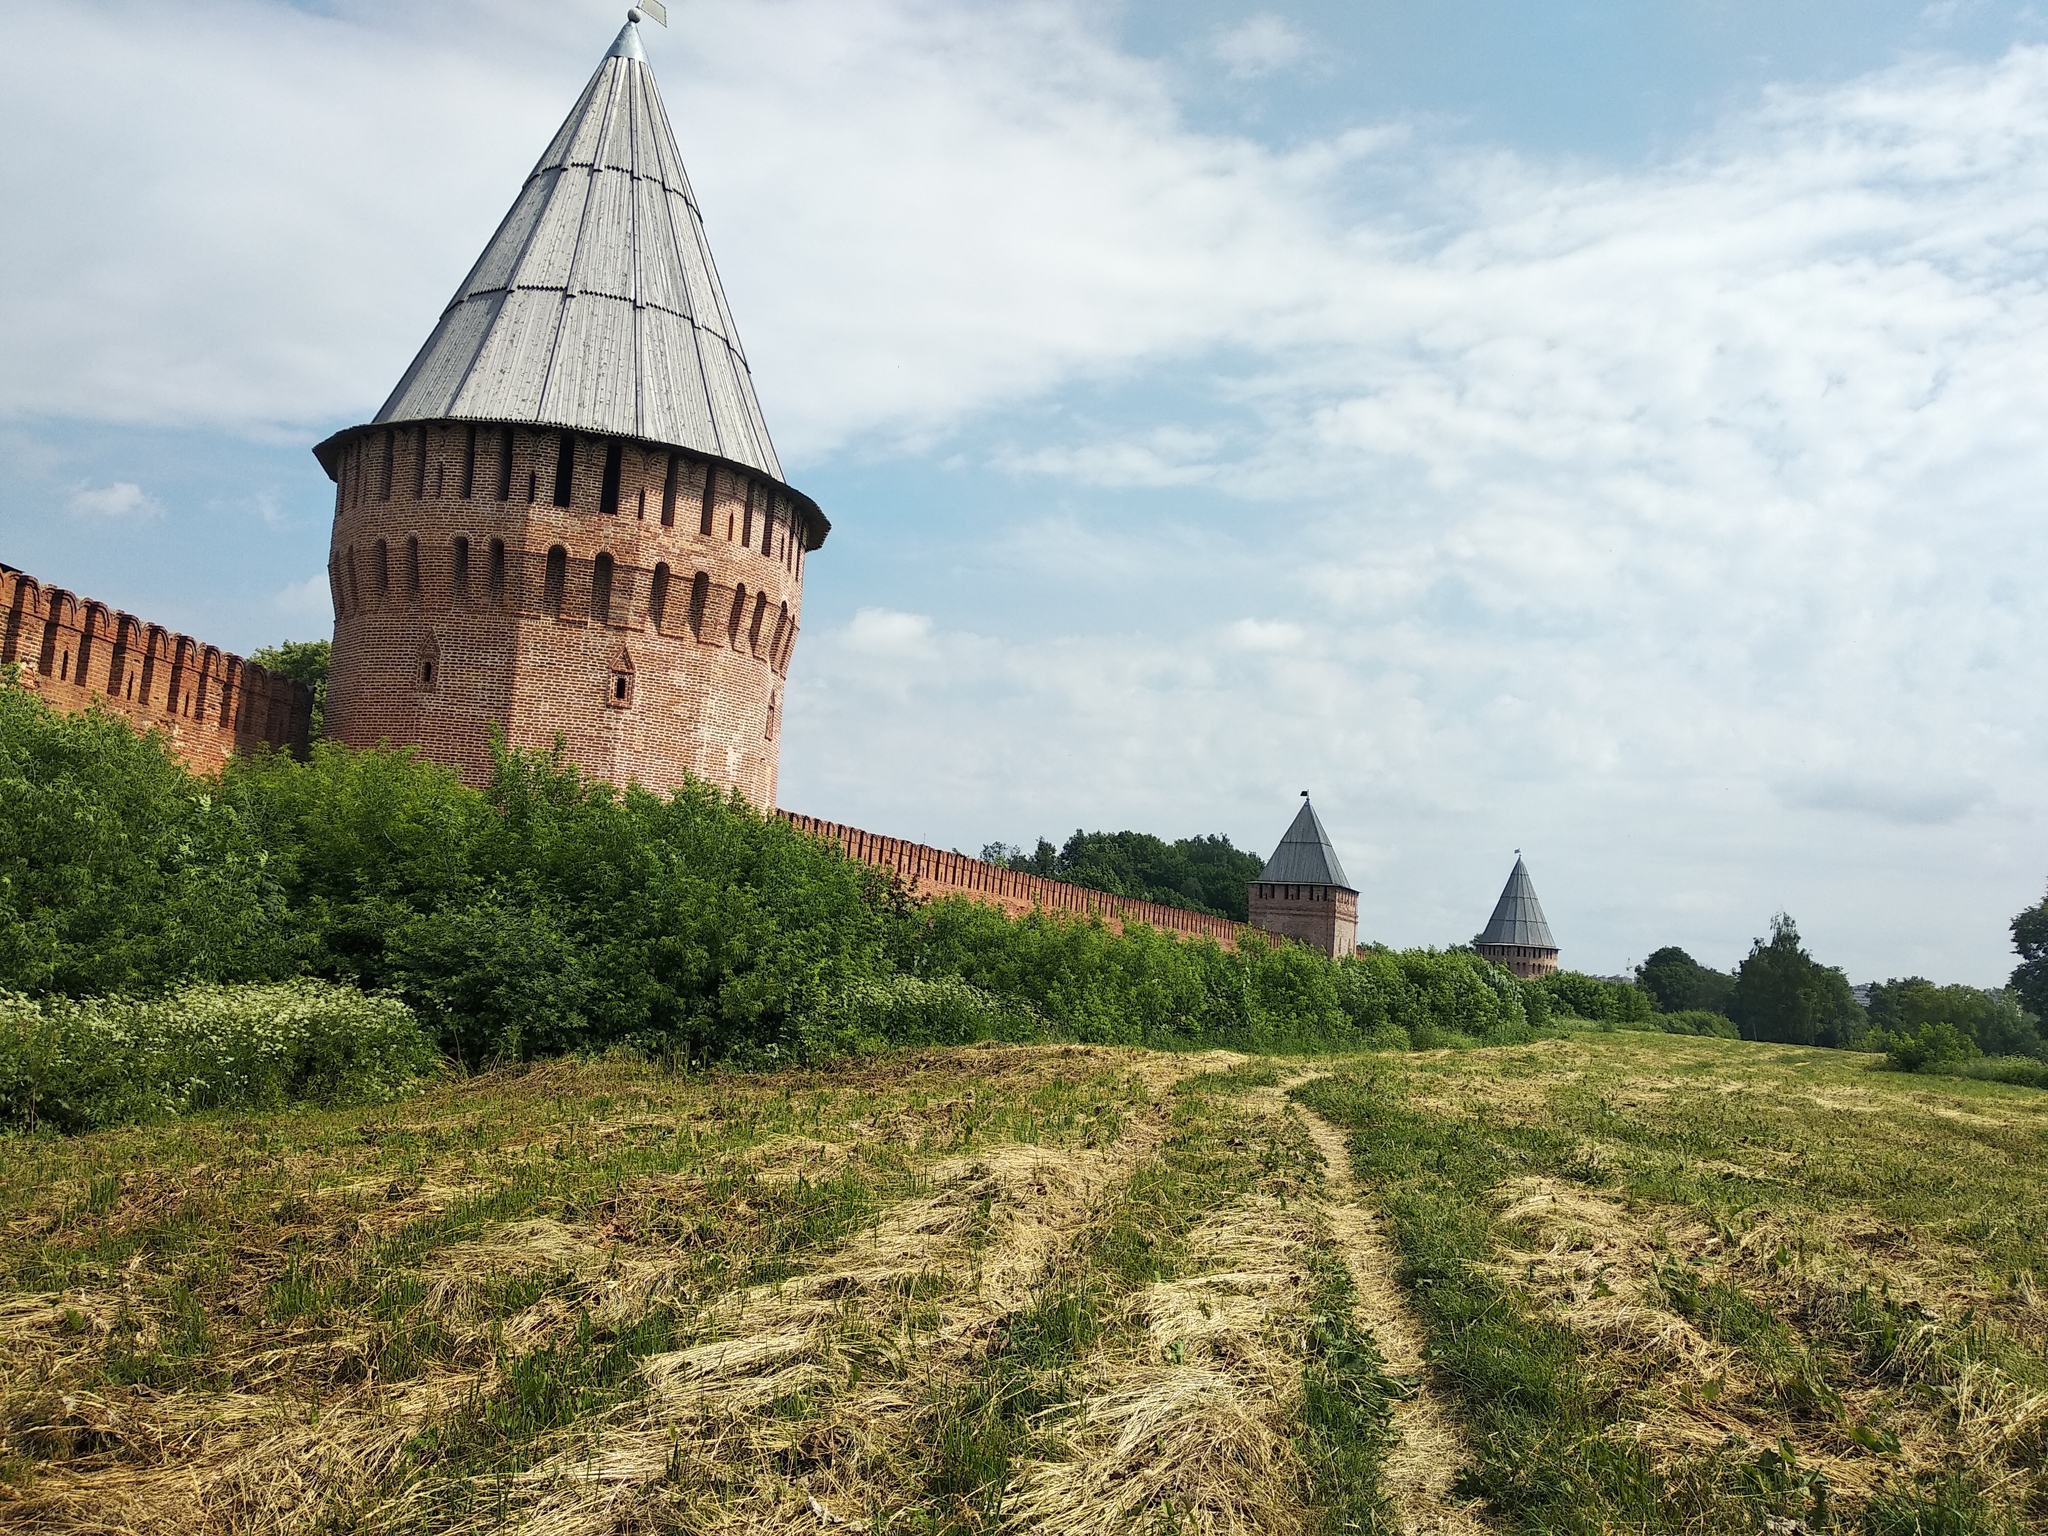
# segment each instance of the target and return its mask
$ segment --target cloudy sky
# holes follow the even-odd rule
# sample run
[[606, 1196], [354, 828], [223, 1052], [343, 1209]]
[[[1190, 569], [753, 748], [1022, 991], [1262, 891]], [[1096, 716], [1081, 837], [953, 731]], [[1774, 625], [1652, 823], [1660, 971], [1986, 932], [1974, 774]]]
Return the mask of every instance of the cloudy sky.
[[[644, 29], [785, 465], [837, 525], [810, 574], [782, 757], [785, 805], [952, 847], [1126, 826], [1269, 848], [1309, 787], [1360, 890], [1363, 932], [1398, 944], [1462, 942], [1481, 925], [1519, 847], [1572, 966], [1614, 972], [1666, 942], [1729, 966], [1781, 908], [1851, 976], [2000, 982], [2011, 965], [2005, 924], [2048, 877], [2048, 518], [2048, 18], [1991, 0], [1670, 0], [1009, 3], [1005, 0], [681, 0], [671, 30]], [[381, 404], [613, 35], [616, 4], [8, 0], [0, 9], [0, 196], [0, 560], [239, 648], [329, 632], [324, 565], [331, 491], [306, 449]]]

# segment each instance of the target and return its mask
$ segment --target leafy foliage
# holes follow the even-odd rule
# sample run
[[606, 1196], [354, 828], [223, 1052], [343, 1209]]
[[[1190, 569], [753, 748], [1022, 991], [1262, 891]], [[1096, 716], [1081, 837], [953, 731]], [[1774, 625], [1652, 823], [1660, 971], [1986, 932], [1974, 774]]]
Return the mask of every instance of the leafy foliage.
[[2048, 897], [2041, 902], [2017, 914], [2010, 925], [2016, 951], [2022, 959], [2010, 978], [2010, 987], [2017, 994], [2022, 1006], [2038, 1019], [2048, 1019]]
[[1841, 970], [1820, 965], [1804, 950], [1794, 919], [1782, 912], [1772, 919], [1770, 940], [1758, 939], [1739, 969], [1731, 1003], [1731, 1014], [1748, 1039], [1801, 1045], [1846, 1046], [1863, 1030], [1863, 1015]]
[[1923, 978], [1913, 977], [1870, 986], [1867, 1011], [1870, 1028], [1892, 1034], [1911, 1035], [1927, 1024], [1946, 1023], [1958, 1029], [1978, 1053], [1993, 1056], [2048, 1056], [2035, 1019], [2028, 1016], [2011, 990], [1989, 991], [1963, 985], [1937, 986]]
[[1155, 836], [1133, 831], [1088, 833], [1077, 829], [1060, 850], [1041, 837], [1032, 853], [996, 842], [983, 848], [983, 858], [1020, 871], [1118, 895], [1245, 921], [1249, 886], [1263, 870], [1265, 861], [1258, 855], [1236, 849], [1227, 836], [1207, 835], [1167, 842]]
[[1683, 949], [1669, 945], [1652, 953], [1636, 970], [1637, 984], [1651, 996], [1659, 1012], [1670, 1013], [1703, 1010], [1726, 1015], [1730, 1007], [1736, 977], [1701, 965]]
[[318, 740], [323, 735], [325, 703], [331, 666], [331, 640], [287, 642], [257, 650], [250, 659], [270, 672], [290, 678], [306, 686], [312, 694], [311, 739]]
[[193, 986], [160, 999], [36, 1000], [0, 993], [0, 1124], [76, 1131], [204, 1109], [263, 1109], [302, 1099], [325, 1104], [373, 1102], [389, 1098], [438, 1069], [439, 1059], [411, 1012], [398, 1000], [304, 979], [288, 983], [237, 987]]
[[1652, 996], [1639, 987], [1611, 982], [1579, 972], [1559, 971], [1542, 978], [1538, 984], [1550, 997], [1557, 1012], [1615, 1026], [1646, 1024], [1653, 1014]]
[[[629, 1046], [668, 1059], [749, 1061], [870, 1049], [880, 1043], [1047, 1036], [1097, 1042], [1276, 1049], [1457, 1044], [1522, 1038], [1551, 1019], [1554, 995], [1466, 952], [1380, 951], [1336, 961], [1252, 934], [1234, 952], [1134, 925], [1126, 932], [1046, 914], [1016, 920], [961, 899], [915, 904], [884, 874], [697, 784], [666, 798], [587, 780], [555, 758], [502, 751], [482, 792], [413, 753], [359, 752], [321, 741], [304, 762], [276, 754], [234, 759], [216, 780], [191, 777], [164, 744], [105, 717], [56, 715], [19, 689], [0, 689], [0, 759], [21, 814], [0, 827], [0, 987], [31, 995], [151, 994], [194, 982], [277, 981], [300, 974], [400, 996], [443, 1050], [469, 1064]], [[1648, 1004], [1643, 994], [1584, 978], [1557, 982], [1558, 1011], [1607, 1020]]]

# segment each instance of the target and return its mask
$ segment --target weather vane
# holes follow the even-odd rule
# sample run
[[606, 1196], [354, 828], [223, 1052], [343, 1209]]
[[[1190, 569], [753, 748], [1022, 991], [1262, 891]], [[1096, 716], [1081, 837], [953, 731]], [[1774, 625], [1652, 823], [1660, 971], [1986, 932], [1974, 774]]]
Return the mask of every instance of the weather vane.
[[637, 22], [644, 17], [650, 18], [665, 27], [667, 26], [667, 9], [661, 0], [639, 0], [628, 12], [628, 22]]

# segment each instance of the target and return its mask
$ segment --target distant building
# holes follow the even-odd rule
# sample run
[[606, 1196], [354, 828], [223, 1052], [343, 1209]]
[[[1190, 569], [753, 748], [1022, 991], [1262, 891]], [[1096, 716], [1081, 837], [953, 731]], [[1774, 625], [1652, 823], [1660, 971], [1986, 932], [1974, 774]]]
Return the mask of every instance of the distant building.
[[1353, 953], [1356, 947], [1357, 893], [1349, 884], [1328, 835], [1304, 793], [1302, 808], [1256, 882], [1249, 887], [1249, 921], [1253, 927], [1300, 943], [1335, 958]]
[[1483, 958], [1502, 964], [1519, 977], [1529, 978], [1552, 974], [1558, 969], [1558, 951], [1525, 865], [1518, 852], [1516, 863], [1476, 947]]

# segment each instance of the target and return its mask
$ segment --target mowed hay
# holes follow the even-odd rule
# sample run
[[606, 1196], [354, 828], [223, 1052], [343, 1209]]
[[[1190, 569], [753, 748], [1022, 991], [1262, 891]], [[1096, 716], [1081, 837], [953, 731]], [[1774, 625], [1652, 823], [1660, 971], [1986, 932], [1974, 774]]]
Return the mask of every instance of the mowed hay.
[[[726, 1477], [786, 1483], [782, 1468], [849, 1440], [846, 1422], [913, 1457], [918, 1447], [893, 1427], [924, 1388], [906, 1373], [976, 1349], [975, 1331], [1027, 1289], [1103, 1187], [1157, 1143], [1150, 1093], [1180, 1073], [1128, 1051], [924, 1052], [898, 1069], [799, 1079], [817, 1102], [848, 1105], [826, 1137], [809, 1130], [810, 1104], [778, 1079], [671, 1080], [609, 1064], [480, 1081], [476, 1091], [515, 1089], [518, 1109], [493, 1130], [454, 1092], [423, 1096], [419, 1108], [465, 1116], [454, 1134], [404, 1125], [409, 1104], [381, 1109], [374, 1127], [335, 1138], [340, 1177], [233, 1152], [194, 1170], [210, 1218], [234, 1223], [236, 1261], [193, 1297], [224, 1302], [178, 1349], [196, 1351], [189, 1371], [157, 1359], [184, 1323], [165, 1313], [166, 1263], [147, 1242], [100, 1281], [0, 1299], [0, 1454], [1, 1525], [47, 1530], [293, 1530], [345, 1515], [352, 1529], [467, 1529], [484, 1503], [538, 1529], [609, 1530], [634, 1507], [686, 1509]], [[449, 1475], [415, 1459], [422, 1432], [466, 1420], [508, 1387], [507, 1367], [579, 1334], [629, 1330], [657, 1308], [687, 1344], [636, 1362], [607, 1398], [489, 1472], [487, 1497], [438, 1493]], [[883, 1156], [841, 1225], [792, 1231], [750, 1260], [785, 1277], [733, 1289], [724, 1279], [725, 1236], [759, 1233], [800, 1185], [875, 1149], [869, 1126], [885, 1127]], [[392, 1335], [381, 1297], [393, 1285], [437, 1337], [415, 1380], [385, 1380], [377, 1364]], [[580, 1112], [575, 1090], [594, 1079], [607, 1095], [651, 1081], [679, 1098], [676, 1114], [615, 1117]], [[96, 1231], [123, 1231], [179, 1212], [156, 1178], [133, 1180], [151, 1212], [118, 1208]], [[701, 1138], [707, 1151], [698, 1183], [629, 1172], [641, 1146], [666, 1159], [690, 1154]], [[103, 1382], [111, 1335], [171, 1386]], [[308, 1287], [305, 1318], [264, 1324], [282, 1283]], [[489, 1221], [508, 1176], [545, 1214]], [[494, 1136], [518, 1158], [502, 1175], [466, 1148]], [[610, 1162], [627, 1173], [596, 1176], [594, 1195], [548, 1193]], [[238, 1192], [254, 1176], [287, 1190], [255, 1201]], [[63, 1234], [77, 1219], [57, 1211], [30, 1234]], [[696, 1192], [705, 1178], [734, 1191], [707, 1205]], [[85, 1181], [50, 1186], [76, 1210]], [[826, 1405], [805, 1423], [790, 1399]], [[764, 1468], [808, 1439], [822, 1443]], [[418, 1253], [394, 1269], [388, 1252]], [[507, 1312], [507, 1297], [540, 1296]]]

